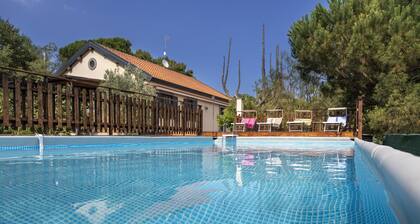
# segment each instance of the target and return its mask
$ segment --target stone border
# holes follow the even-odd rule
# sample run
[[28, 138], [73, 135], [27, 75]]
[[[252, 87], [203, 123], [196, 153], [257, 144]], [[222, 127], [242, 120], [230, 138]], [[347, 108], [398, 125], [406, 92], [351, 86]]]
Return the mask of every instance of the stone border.
[[390, 204], [394, 210], [398, 218], [401, 223], [417, 223], [420, 219], [420, 158], [409, 153], [403, 152], [390, 147], [367, 142], [359, 139], [355, 139], [356, 144], [359, 148], [363, 156], [379, 177], [383, 183], [390, 199]]

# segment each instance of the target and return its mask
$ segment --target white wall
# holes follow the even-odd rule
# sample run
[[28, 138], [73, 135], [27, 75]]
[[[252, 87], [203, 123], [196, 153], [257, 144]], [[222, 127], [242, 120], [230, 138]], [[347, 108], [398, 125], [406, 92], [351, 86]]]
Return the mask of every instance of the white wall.
[[[74, 64], [70, 70], [65, 72], [64, 75], [74, 76], [92, 79], [96, 79], [103, 80], [104, 76], [106, 70], [116, 70], [122, 73], [124, 72], [124, 68], [118, 65], [114, 62], [106, 58], [100, 54], [93, 50], [85, 53], [85, 55], [79, 61]], [[94, 58], [97, 62], [97, 67], [93, 70], [91, 70], [88, 65], [90, 58]]]
[[217, 120], [217, 115], [219, 115], [220, 107], [220, 106], [215, 104], [199, 101], [198, 100], [198, 104], [202, 106], [203, 114], [203, 132], [214, 132], [218, 131]]
[[215, 132], [219, 130], [217, 123], [217, 117], [219, 113], [221, 107], [227, 107], [228, 103], [210, 99], [210, 98], [198, 95], [180, 90], [176, 90], [170, 87], [164, 86], [154, 83], [151, 84], [158, 90], [172, 94], [178, 98], [178, 101], [182, 101], [186, 98], [197, 99], [197, 103], [202, 106], [203, 114], [203, 132]]
[[[198, 105], [202, 105], [203, 115], [203, 132], [214, 132], [218, 131], [217, 120], [217, 116], [219, 115], [220, 107], [220, 106], [214, 103], [206, 102], [201, 100], [197, 100]], [[183, 101], [186, 97], [185, 96], [174, 93], [173, 95], [177, 97], [179, 101]]]

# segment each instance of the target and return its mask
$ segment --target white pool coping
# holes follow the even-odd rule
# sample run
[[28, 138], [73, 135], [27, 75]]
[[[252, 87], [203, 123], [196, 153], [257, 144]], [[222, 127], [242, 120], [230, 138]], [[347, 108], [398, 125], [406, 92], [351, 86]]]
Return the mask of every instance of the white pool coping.
[[368, 164], [372, 167], [383, 183], [389, 196], [390, 204], [394, 210], [401, 224], [402, 223], [419, 223], [420, 219], [420, 157], [392, 148], [392, 147], [380, 145], [358, 139], [355, 139], [356, 145], [361, 149], [363, 157], [367, 160]]

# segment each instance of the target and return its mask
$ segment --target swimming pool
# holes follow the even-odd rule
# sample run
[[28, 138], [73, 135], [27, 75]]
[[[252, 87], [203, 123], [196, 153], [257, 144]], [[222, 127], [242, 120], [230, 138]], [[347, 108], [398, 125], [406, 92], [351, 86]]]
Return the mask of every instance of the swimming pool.
[[36, 149], [26, 149], [26, 157], [16, 157], [18, 148], [1, 149], [4, 156], [0, 159], [0, 223], [190, 223], [324, 223], [328, 222], [343, 223], [397, 223], [397, 219], [388, 204], [388, 199], [383, 187], [366, 164], [352, 141], [344, 140], [335, 141], [323, 140], [314, 141], [290, 139], [243, 139], [238, 141], [236, 150], [223, 150], [210, 139], [202, 138], [197, 140], [177, 138], [143, 140], [140, 145], [134, 142], [123, 144], [92, 144], [68, 145], [64, 144], [46, 147], [43, 159], [31, 156]]

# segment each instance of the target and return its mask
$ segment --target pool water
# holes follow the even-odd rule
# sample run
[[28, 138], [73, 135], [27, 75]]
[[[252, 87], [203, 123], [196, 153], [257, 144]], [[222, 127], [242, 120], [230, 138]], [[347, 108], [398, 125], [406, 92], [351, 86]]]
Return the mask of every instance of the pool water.
[[40, 159], [32, 157], [0, 160], [0, 223], [398, 223], [388, 203], [384, 188], [371, 172], [356, 148], [354, 152], [331, 151], [312, 153], [310, 149], [293, 151], [258, 149], [249, 147], [232, 151], [225, 151], [210, 144], [206, 146], [152, 149], [142, 150], [135, 149], [87, 154], [54, 155]]

